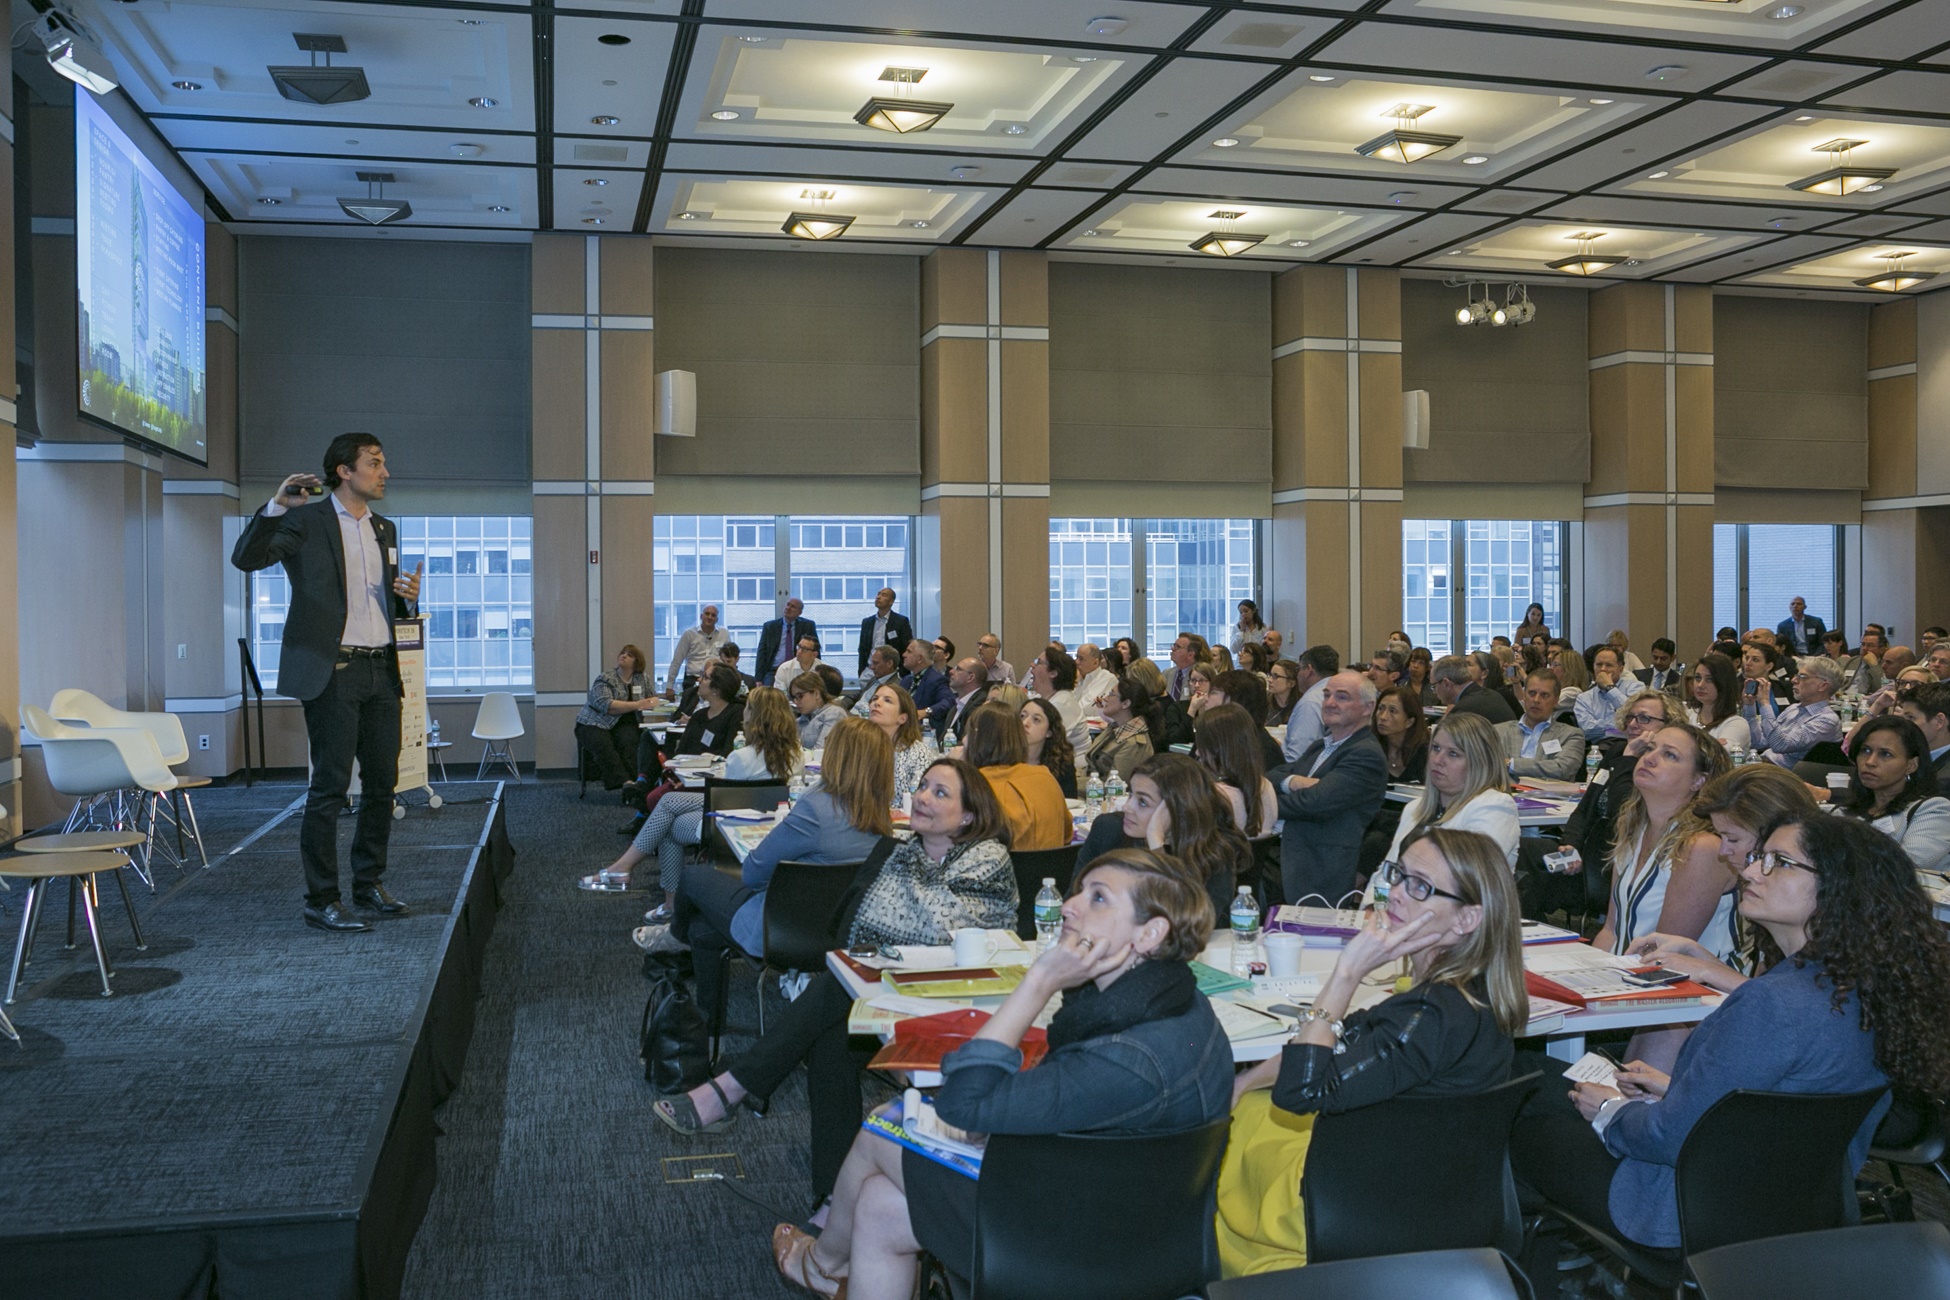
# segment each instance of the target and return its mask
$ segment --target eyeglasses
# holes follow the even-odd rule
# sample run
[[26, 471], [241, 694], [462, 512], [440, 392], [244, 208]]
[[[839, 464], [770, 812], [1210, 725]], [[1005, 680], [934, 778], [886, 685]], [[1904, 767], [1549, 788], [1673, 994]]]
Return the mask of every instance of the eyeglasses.
[[1407, 872], [1398, 862], [1389, 861], [1382, 864], [1383, 879], [1390, 885], [1401, 885], [1410, 898], [1416, 901], [1427, 901], [1432, 895], [1444, 897], [1459, 903], [1466, 902], [1460, 896], [1437, 887], [1430, 881], [1422, 876]]
[[1791, 858], [1784, 854], [1776, 851], [1759, 851], [1748, 855], [1747, 863], [1758, 866], [1763, 877], [1771, 875], [1778, 867], [1790, 867], [1812, 873], [1817, 870], [1814, 866]]
[[1664, 725], [1666, 718], [1662, 715], [1654, 715], [1636, 712], [1627, 715], [1625, 720], [1628, 725]]

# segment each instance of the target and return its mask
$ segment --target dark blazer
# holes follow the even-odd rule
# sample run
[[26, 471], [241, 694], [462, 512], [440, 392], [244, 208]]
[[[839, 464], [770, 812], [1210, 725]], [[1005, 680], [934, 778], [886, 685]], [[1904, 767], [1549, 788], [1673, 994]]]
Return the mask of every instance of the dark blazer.
[[[276, 693], [305, 702], [316, 698], [325, 690], [335, 669], [347, 614], [345, 555], [334, 501], [328, 498], [288, 509], [276, 518], [266, 516], [261, 508], [248, 520], [234, 547], [230, 562], [241, 571], [254, 572], [282, 563], [291, 586], [290, 605], [283, 632]], [[386, 593], [389, 639], [393, 620], [411, 617], [410, 606], [392, 591], [398, 572], [397, 530], [391, 521], [372, 511], [371, 517], [383, 565], [382, 586]], [[396, 691], [400, 691], [397, 663], [388, 661]]]
[[1950, 798], [1950, 753], [1946, 753], [1943, 757], [1934, 764], [1933, 769], [1938, 788], [1938, 793]]
[[1806, 644], [1797, 643], [1793, 637], [1794, 620], [1790, 618], [1782, 620], [1776, 627], [1777, 640], [1785, 650], [1794, 655], [1817, 655], [1821, 653], [1822, 641], [1827, 632], [1826, 624], [1814, 614], [1804, 615], [1803, 623], [1806, 629]]
[[945, 675], [931, 665], [919, 674], [903, 674], [901, 680], [923, 716], [931, 716], [937, 708], [952, 702], [952, 696]]
[[[1686, 675], [1687, 667], [1684, 663], [1675, 659], [1667, 671], [1667, 680], [1662, 689], [1682, 684]], [[1637, 680], [1648, 687], [1653, 686], [1654, 669], [1647, 667], [1631, 673]]]
[[1282, 879], [1287, 900], [1297, 902], [1305, 895], [1318, 893], [1333, 903], [1353, 888], [1358, 854], [1364, 832], [1385, 798], [1388, 780], [1385, 755], [1380, 741], [1365, 727], [1335, 749], [1315, 775], [1319, 783], [1298, 792], [1284, 789], [1287, 776], [1309, 774], [1326, 741], [1316, 741], [1293, 763], [1275, 768], [1267, 774], [1275, 788], [1283, 825], [1281, 853]]
[[[756, 678], [768, 686], [773, 678], [777, 665], [775, 658], [781, 647], [784, 619], [779, 617], [763, 624], [755, 661]], [[792, 639], [786, 643], [795, 647], [798, 639], [809, 634], [817, 636], [817, 627], [813, 620], [801, 616], [796, 620]]]
[[1517, 714], [1499, 693], [1472, 682], [1465, 685], [1451, 711], [1477, 714], [1493, 724], [1515, 720]]
[[[885, 643], [893, 649], [898, 659], [913, 636], [912, 628], [906, 616], [896, 611], [889, 611]], [[872, 647], [871, 641], [875, 616], [869, 616], [862, 622], [858, 648], [858, 672], [863, 674], [866, 670]]]
[[984, 682], [971, 694], [965, 706], [958, 711], [955, 707], [955, 699], [952, 693], [947, 694], [936, 710], [933, 722], [938, 743], [949, 729], [953, 729], [958, 737], [965, 733], [967, 715], [986, 702], [991, 684]]

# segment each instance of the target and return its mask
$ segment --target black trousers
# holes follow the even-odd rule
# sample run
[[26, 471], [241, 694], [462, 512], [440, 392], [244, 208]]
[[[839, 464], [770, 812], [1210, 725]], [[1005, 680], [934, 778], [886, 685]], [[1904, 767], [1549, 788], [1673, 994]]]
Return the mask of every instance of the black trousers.
[[588, 754], [595, 774], [607, 790], [617, 790], [634, 776], [638, 728], [621, 720], [614, 726], [607, 729], [586, 724], [578, 724], [575, 729], [579, 747]]
[[815, 1198], [829, 1195], [863, 1119], [860, 1079], [868, 1054], [850, 1049], [846, 1026], [853, 998], [829, 971], [816, 974], [799, 997], [771, 1018], [764, 1036], [730, 1065], [729, 1072], [751, 1094], [768, 1099], [802, 1061], [807, 1066], [812, 1180]]
[[323, 693], [303, 704], [312, 762], [311, 779], [299, 837], [308, 907], [322, 907], [341, 898], [337, 856], [337, 827], [356, 756], [361, 768], [361, 797], [351, 857], [355, 891], [378, 883], [385, 869], [401, 738], [401, 703], [388, 659], [360, 654], [338, 664]]
[[722, 964], [724, 951], [738, 947], [730, 937], [732, 917], [756, 891], [744, 885], [738, 877], [719, 870], [709, 862], [691, 863], [684, 868], [673, 904], [672, 935], [692, 947], [698, 1005], [708, 1015], [714, 1013], [722, 993]]

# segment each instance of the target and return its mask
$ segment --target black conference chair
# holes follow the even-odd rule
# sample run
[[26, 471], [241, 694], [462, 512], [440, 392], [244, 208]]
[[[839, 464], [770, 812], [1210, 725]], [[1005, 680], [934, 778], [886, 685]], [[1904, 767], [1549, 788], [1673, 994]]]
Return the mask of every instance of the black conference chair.
[[1069, 845], [1057, 849], [1027, 852], [1012, 852], [1011, 857], [1018, 893], [1017, 935], [1027, 941], [1036, 937], [1034, 918], [1034, 900], [1044, 878], [1054, 878], [1058, 892], [1066, 896], [1073, 878], [1079, 845]]
[[1688, 1262], [1703, 1300], [1828, 1300], [1849, 1296], [1900, 1298], [1904, 1300], [1945, 1300], [1950, 1297], [1950, 1231], [1936, 1222], [1855, 1226], [1738, 1243], [1693, 1255]]
[[[787, 861], [779, 863], [765, 891], [762, 913], [763, 955], [758, 967], [758, 1033], [764, 1033], [764, 1002], [762, 982], [768, 971], [800, 970], [815, 973], [825, 970], [825, 953], [838, 946], [837, 930], [842, 903], [862, 863], [820, 864]], [[731, 960], [741, 955], [735, 945], [727, 945], [720, 954], [719, 995], [708, 1024], [712, 1062], [717, 1061], [726, 1018], [726, 997]]]
[[1579, 1228], [1652, 1286], [1679, 1296], [1686, 1285], [1686, 1256], [1756, 1239], [1856, 1225], [1861, 1216], [1846, 1148], [1885, 1090], [1875, 1089], [1853, 1094], [1800, 1094], [1737, 1090], [1721, 1098], [1699, 1119], [1681, 1147], [1675, 1169], [1682, 1249], [1655, 1250], [1620, 1239], [1552, 1204], [1545, 1214]]
[[[708, 822], [711, 813], [728, 810], [751, 809], [770, 812], [788, 799], [787, 785], [767, 777], [747, 780], [733, 780], [706, 776], [703, 788], [703, 809]], [[735, 861], [735, 855], [714, 824], [711, 830], [713, 841], [722, 852], [712, 854], [713, 859], [722, 863]]]
[[1904, 1165], [1931, 1169], [1950, 1188], [1950, 1168], [1945, 1168], [1946, 1132], [1942, 1107], [1928, 1097], [1898, 1092], [1871, 1141], [1870, 1158], [1886, 1162], [1896, 1187], [1905, 1187], [1901, 1172]]
[[1479, 1094], [1447, 1098], [1399, 1098], [1345, 1113], [1316, 1116], [1302, 1180], [1308, 1263], [1431, 1251], [1494, 1248], [1515, 1256], [1523, 1244], [1523, 1223], [1509, 1161], [1509, 1137], [1517, 1112], [1541, 1078], [1534, 1072]]
[[1531, 1295], [1527, 1280], [1494, 1249], [1434, 1251], [1331, 1262], [1211, 1283], [1205, 1292], [1209, 1300], [1524, 1300]]
[[1209, 1242], [1214, 1190], [1231, 1123], [1228, 1117], [1199, 1128], [1166, 1135], [1106, 1136], [1079, 1134], [990, 1137], [977, 1190], [972, 1279], [949, 1279], [953, 1295], [976, 1300], [1168, 1300], [1200, 1291], [1218, 1271]]

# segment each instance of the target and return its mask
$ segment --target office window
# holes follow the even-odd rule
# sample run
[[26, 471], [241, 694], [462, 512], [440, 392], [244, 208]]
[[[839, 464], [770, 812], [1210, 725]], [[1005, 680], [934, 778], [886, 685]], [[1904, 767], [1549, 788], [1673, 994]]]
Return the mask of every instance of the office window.
[[650, 672], [661, 683], [682, 632], [697, 625], [703, 605], [718, 605], [720, 623], [746, 654], [754, 654], [762, 623], [773, 616], [775, 519], [771, 516], [658, 516], [654, 525], [655, 621]]
[[1257, 522], [1250, 519], [1188, 519], [1054, 518], [1050, 524], [1051, 635], [1073, 648], [1086, 640], [1102, 645], [1122, 636], [1139, 636], [1151, 658], [1163, 662], [1180, 632], [1193, 631], [1213, 642], [1229, 644], [1238, 600], [1257, 597]]
[[816, 517], [790, 516], [789, 590], [805, 603], [805, 615], [819, 625], [822, 659], [850, 678], [856, 670], [861, 621], [872, 613], [874, 596], [884, 587], [896, 592], [895, 608], [913, 619], [910, 603], [910, 520], [905, 517]]
[[[1564, 527], [1557, 521], [1459, 520], [1405, 520], [1403, 526], [1403, 630], [1416, 645], [1427, 646], [1435, 657], [1485, 647], [1495, 635], [1511, 636], [1532, 601], [1544, 605], [1546, 626], [1561, 635], [1564, 592], [1563, 555]], [[1461, 582], [1461, 601], [1454, 588]]]
[[1755, 627], [1773, 628], [1792, 614], [1788, 604], [1796, 595], [1805, 598], [1808, 613], [1818, 617], [1830, 628], [1837, 627], [1843, 599], [1837, 559], [1841, 552], [1840, 529], [1835, 525], [1715, 524], [1714, 529], [1714, 626], [1733, 626], [1741, 634]]
[[[533, 685], [532, 527], [528, 516], [460, 517], [405, 517], [394, 518], [400, 537], [400, 568], [407, 573], [425, 561], [420, 609], [426, 620], [428, 688], [434, 692], [486, 688], [529, 688]], [[289, 609], [289, 585], [281, 567], [252, 574], [250, 617], [253, 652], [265, 690], [275, 690], [283, 625]]]

